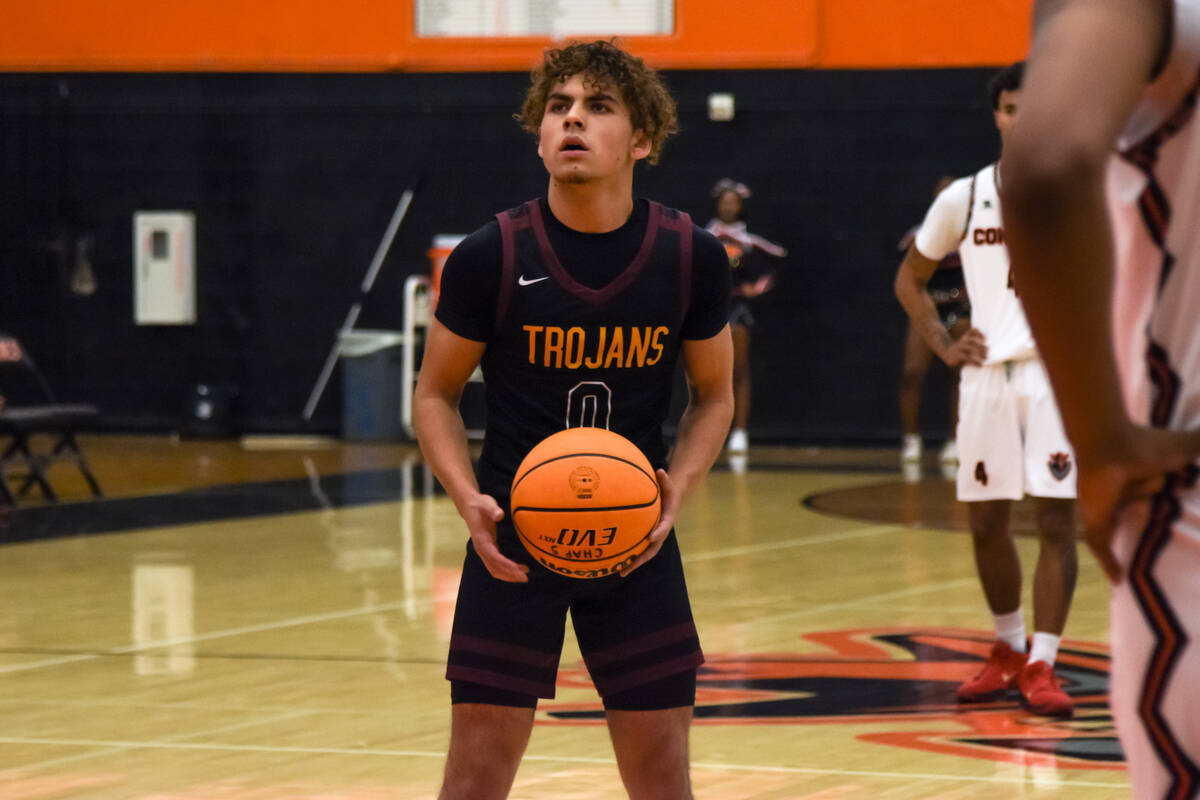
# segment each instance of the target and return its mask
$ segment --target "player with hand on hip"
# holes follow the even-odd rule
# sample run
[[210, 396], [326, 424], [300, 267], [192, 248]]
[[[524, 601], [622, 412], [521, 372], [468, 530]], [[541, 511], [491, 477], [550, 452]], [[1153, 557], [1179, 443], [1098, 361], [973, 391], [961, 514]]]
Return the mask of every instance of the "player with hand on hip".
[[[1072, 716], [1074, 706], [1052, 670], [1075, 586], [1077, 568], [1074, 505], [1076, 474], [1072, 453], [1019, 300], [1012, 287], [999, 198], [996, 164], [952, 183], [934, 201], [896, 275], [895, 291], [913, 324], [936, 353], [950, 366], [961, 366], [959, 420], [956, 436], [959, 458], [956, 487], [958, 500], [967, 503], [976, 566], [993, 619], [996, 637], [987, 663], [979, 674], [959, 687], [958, 698], [965, 702], [991, 701], [1016, 688], [1029, 709], [1042, 715]], [[942, 258], [957, 249], [971, 303], [972, 328], [955, 341], [941, 322], [925, 286]], [[1027, 494], [1034, 497], [1039, 553], [1033, 581], [1033, 639], [1028, 649], [1022, 601], [1022, 568], [1010, 528], [1011, 503]], [[1003, 146], [1014, 127], [1020, 104], [1022, 63], [1000, 72], [988, 86], [995, 120]]]

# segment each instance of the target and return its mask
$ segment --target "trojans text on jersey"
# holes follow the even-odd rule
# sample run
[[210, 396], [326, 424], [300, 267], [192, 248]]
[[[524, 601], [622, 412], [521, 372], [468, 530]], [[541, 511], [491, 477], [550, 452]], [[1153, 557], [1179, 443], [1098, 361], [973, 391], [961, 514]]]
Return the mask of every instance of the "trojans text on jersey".
[[565, 329], [558, 326], [524, 325], [523, 329], [528, 335], [528, 358], [530, 364], [557, 369], [580, 369], [639, 368], [654, 365], [662, 358], [666, 341], [671, 333], [667, 326], [605, 326], [587, 327], [573, 326]]

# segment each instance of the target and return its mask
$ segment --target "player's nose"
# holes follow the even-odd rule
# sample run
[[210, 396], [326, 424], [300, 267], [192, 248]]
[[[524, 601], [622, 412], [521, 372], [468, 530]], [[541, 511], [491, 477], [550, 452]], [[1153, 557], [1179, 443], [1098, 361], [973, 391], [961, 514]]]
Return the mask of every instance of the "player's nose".
[[580, 128], [584, 125], [579, 104], [573, 104], [564, 116], [564, 128], [568, 129], [573, 127]]

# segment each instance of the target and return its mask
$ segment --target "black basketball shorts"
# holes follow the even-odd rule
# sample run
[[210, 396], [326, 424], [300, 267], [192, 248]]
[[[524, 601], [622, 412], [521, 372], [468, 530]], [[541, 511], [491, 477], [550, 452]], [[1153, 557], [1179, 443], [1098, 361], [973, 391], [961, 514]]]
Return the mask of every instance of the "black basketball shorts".
[[[529, 566], [529, 583], [506, 583], [492, 577], [468, 541], [450, 642], [446, 679], [498, 690], [493, 697], [553, 698], [568, 609], [586, 666], [600, 695], [606, 700], [670, 677], [689, 673], [692, 693], [696, 668], [704, 661], [691, 611], [676, 535], [672, 530], [657, 555], [626, 578], [616, 576], [594, 579], [569, 578], [548, 570], [529, 556], [509, 524], [498, 525], [499, 548], [507, 557]], [[455, 692], [458, 702], [479, 697], [478, 692]], [[522, 705], [526, 702], [495, 700], [498, 705]]]

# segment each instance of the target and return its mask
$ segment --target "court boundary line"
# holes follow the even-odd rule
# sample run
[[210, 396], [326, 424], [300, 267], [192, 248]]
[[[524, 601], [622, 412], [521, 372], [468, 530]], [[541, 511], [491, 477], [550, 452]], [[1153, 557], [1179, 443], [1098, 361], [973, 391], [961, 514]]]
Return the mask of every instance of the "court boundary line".
[[[356, 755], [445, 759], [445, 752], [364, 748], [311, 747], [146, 741], [41, 738], [30, 737], [0, 737], [0, 744], [34, 744], [132, 749], [164, 749], [283, 753], [315, 755]], [[934, 780], [1002, 784], [1027, 784], [1028, 778], [1012, 776], [986, 776], [837, 769], [771, 765], [734, 764], [701, 761], [690, 764], [693, 769], [751, 772], [760, 772], [919, 780]], [[526, 754], [522, 760], [552, 763], [616, 765], [615, 759], [580, 756], [552, 756]], [[1113, 789], [1122, 787], [1122, 783], [1064, 779], [1059, 778], [1056, 785]], [[10, 770], [17, 773], [21, 768], [14, 767]]]

